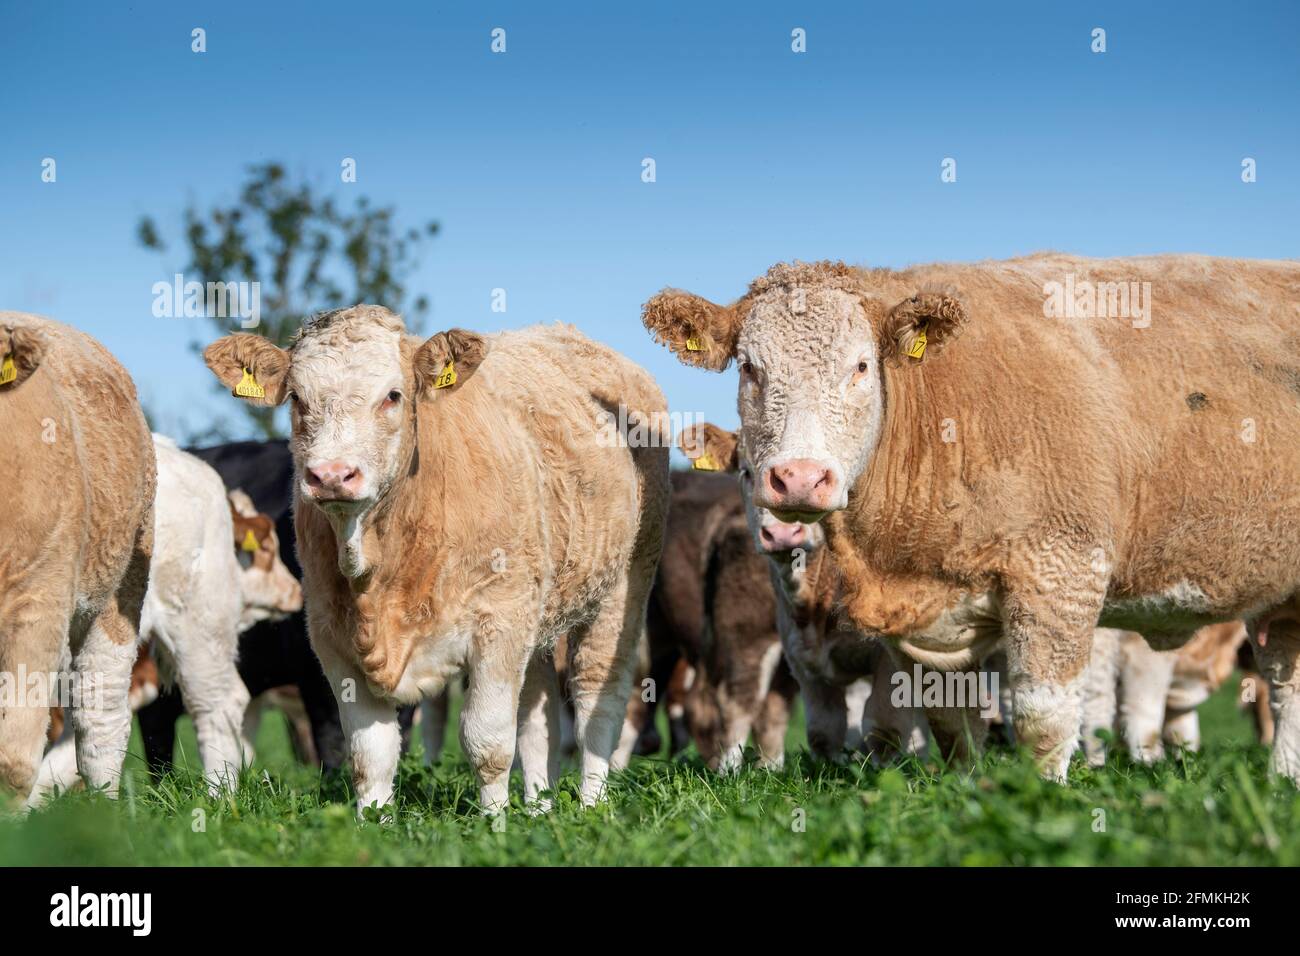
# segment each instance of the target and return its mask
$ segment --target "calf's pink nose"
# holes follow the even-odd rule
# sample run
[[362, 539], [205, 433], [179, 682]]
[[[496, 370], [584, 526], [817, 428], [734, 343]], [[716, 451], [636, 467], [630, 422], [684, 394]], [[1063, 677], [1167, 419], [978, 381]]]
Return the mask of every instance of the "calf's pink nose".
[[805, 532], [804, 525], [796, 522], [792, 523], [781, 522], [765, 525], [760, 532], [760, 538], [763, 548], [768, 552], [777, 552], [791, 550], [803, 544], [805, 540]]
[[810, 459], [791, 459], [769, 466], [764, 472], [762, 478], [767, 495], [769, 507], [792, 511], [831, 511], [836, 499], [837, 484], [833, 471], [823, 462]]
[[359, 488], [362, 476], [359, 468], [339, 460], [331, 460], [314, 465], [306, 468], [306, 483], [313, 489], [328, 492], [354, 492]]

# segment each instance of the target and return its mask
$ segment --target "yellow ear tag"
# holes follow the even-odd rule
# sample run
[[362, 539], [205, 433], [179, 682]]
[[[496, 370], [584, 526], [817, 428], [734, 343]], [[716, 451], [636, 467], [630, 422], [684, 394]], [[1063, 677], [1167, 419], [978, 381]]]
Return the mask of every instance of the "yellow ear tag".
[[685, 346], [687, 350], [693, 352], [699, 352], [704, 351], [704, 346], [702, 340], [698, 337], [691, 337], [686, 340]]
[[924, 355], [927, 343], [927, 335], [923, 328], [922, 330], [918, 332], [906, 354], [910, 357], [916, 359], [921, 359]]
[[260, 547], [255, 536], [253, 531], [249, 529], [240, 545], [241, 550], [249, 552], [257, 552]]
[[457, 380], [457, 375], [454, 367], [454, 363], [449, 361], [434, 381], [434, 388], [439, 389], [447, 388], [456, 384]]
[[692, 464], [692, 468], [696, 470], [715, 471], [720, 471], [719, 467], [709, 453], [705, 452], [693, 460]]
[[265, 389], [258, 383], [249, 369], [245, 367], [243, 371], [243, 377], [233, 391], [236, 396], [248, 398], [265, 398]]
[[17, 375], [16, 368], [12, 355], [6, 355], [0, 368], [0, 384], [6, 384], [14, 381]]

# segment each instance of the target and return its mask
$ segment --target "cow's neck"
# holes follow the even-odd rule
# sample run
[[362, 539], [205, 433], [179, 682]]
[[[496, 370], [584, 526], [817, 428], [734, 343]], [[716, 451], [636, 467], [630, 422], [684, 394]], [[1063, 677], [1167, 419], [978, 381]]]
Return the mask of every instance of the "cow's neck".
[[[371, 530], [368, 519], [372, 509], [330, 520], [334, 531], [337, 547], [337, 556], [340, 573], [350, 581], [357, 581], [367, 577], [372, 567], [372, 558], [367, 558], [365, 545], [367, 534]], [[374, 536], [371, 531], [372, 548]]]
[[827, 522], [827, 529], [836, 528], [839, 552], [853, 548], [864, 561], [882, 568], [915, 569], [918, 564], [940, 563], [953, 533], [949, 499], [954, 479], [959, 483], [963, 449], [960, 442], [944, 442], [944, 404], [937, 396], [925, 368], [898, 366], [886, 361], [882, 373], [885, 406], [879, 437], [867, 467], [850, 490], [847, 508], [835, 522]]

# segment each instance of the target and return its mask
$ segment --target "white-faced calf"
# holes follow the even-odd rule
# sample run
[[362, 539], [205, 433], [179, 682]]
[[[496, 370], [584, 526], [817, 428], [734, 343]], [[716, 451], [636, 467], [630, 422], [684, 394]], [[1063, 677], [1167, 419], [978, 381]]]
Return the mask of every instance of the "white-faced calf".
[[254, 335], [234, 334], [209, 345], [204, 357], [215, 375], [241, 398], [262, 405], [290, 404], [296, 482], [295, 518], [311, 641], [335, 690], [351, 758], [358, 808], [390, 803], [400, 744], [396, 706], [439, 693], [454, 675], [469, 674], [460, 730], [464, 749], [479, 779], [482, 808], [491, 813], [507, 806], [509, 773], [518, 740], [527, 802], [536, 806], [557, 775], [558, 697], [549, 650], [560, 633], [568, 633], [569, 672], [582, 764], [581, 800], [588, 805], [600, 798], [623, 720], [648, 596], [659, 555], [668, 496], [668, 450], [655, 425], [667, 421], [665, 400], [650, 376], [625, 358], [561, 325], [483, 336], [454, 328], [423, 341], [408, 334], [400, 318], [379, 306], [358, 306], [321, 315], [305, 325], [287, 350]]

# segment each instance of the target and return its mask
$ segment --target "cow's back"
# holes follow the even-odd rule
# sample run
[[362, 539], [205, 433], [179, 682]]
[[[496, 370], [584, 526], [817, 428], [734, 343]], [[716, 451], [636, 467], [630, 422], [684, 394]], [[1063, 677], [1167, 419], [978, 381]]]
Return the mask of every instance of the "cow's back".
[[[668, 497], [668, 453], [671, 437], [647, 427], [636, 433], [634, 425], [657, 417], [660, 428], [666, 420], [667, 403], [649, 373], [617, 352], [588, 339], [571, 327], [557, 324], [490, 336], [490, 351], [476, 374], [476, 392], [462, 397], [482, 408], [487, 405], [507, 426], [500, 431], [463, 428], [464, 441], [486, 443], [504, 471], [500, 478], [506, 496], [500, 503], [510, 520], [536, 529], [535, 546], [548, 550], [546, 615], [565, 615], [580, 607], [624, 569], [639, 533], [643, 512], [656, 516], [660, 536]], [[630, 423], [631, 432], [607, 428], [608, 416]]]
[[40, 364], [25, 381], [0, 388], [0, 414], [10, 451], [0, 458], [0, 477], [8, 502], [7, 530], [0, 540], [0, 566], [6, 570], [0, 584], [0, 602], [23, 587], [29, 574], [51, 575], [41, 586], [72, 586], [79, 610], [89, 615], [97, 611], [119, 586], [141, 529], [151, 527], [156, 467], [150, 435], [129, 374], [100, 344], [80, 331], [45, 318], [3, 311], [0, 325], [34, 328], [45, 338], [45, 353]]
[[183, 451], [168, 439], [155, 436], [158, 471], [158, 486], [155, 510], [155, 545], [146, 610], [149, 625], [166, 631], [173, 618], [182, 618], [199, 626], [213, 642], [237, 637], [230, 624], [238, 621], [241, 607], [240, 567], [233, 550], [233, 526], [225, 486], [215, 470], [195, 456]]

